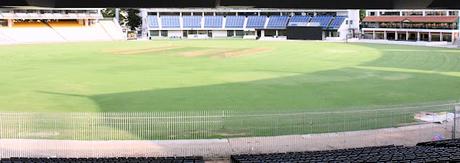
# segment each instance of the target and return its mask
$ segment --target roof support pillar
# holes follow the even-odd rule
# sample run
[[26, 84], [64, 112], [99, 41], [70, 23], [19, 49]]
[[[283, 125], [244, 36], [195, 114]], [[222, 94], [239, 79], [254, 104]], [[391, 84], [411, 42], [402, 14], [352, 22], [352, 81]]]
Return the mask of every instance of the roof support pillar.
[[373, 38], [375, 41], [376, 37], [376, 33], [374, 29], [373, 34]]
[[409, 39], [409, 33], [410, 32], [406, 31], [406, 41], [410, 40]]
[[453, 32], [451, 32], [451, 42], [454, 43], [455, 41], [455, 33]]
[[428, 41], [431, 42], [432, 40], [432, 36], [431, 32], [428, 32]]
[[8, 23], [7, 21], [8, 25], [7, 23], [8, 27], [11, 27], [9, 28], [13, 27], [14, 23], [12, 19], [8, 19]]
[[417, 41], [420, 41], [420, 32], [417, 32]]

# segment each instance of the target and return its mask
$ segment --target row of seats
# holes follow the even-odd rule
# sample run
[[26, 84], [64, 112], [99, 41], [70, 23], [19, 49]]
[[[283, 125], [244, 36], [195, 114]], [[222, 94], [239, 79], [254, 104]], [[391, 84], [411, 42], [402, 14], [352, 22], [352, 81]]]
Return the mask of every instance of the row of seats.
[[[248, 16], [247, 21], [246, 28], [266, 29], [285, 29], [288, 24], [294, 26], [299, 24], [311, 22], [315, 22], [319, 23], [322, 28], [327, 29], [338, 29], [343, 23], [346, 17], [340, 16], [335, 17], [331, 16], [317, 16], [313, 17], [307, 16], [270, 16], [267, 23], [267, 16]], [[206, 28], [244, 28], [245, 16], [226, 16], [225, 24], [223, 23], [224, 17], [222, 16], [183, 16], [183, 28], [201, 28], [201, 23], [203, 17], [204, 21], [203, 27]], [[156, 16], [148, 16], [148, 24], [150, 28], [159, 28], [160, 26], [159, 19], [161, 22], [161, 28], [180, 28], [181, 26], [180, 22], [181, 16], [161, 16], [160, 19]], [[265, 28], [266, 22], [267, 24]]]
[[[446, 140], [420, 143], [415, 146], [398, 146], [392, 145], [386, 146], [368, 147], [318, 151], [294, 152], [282, 153], [260, 154], [231, 155], [231, 163], [279, 162], [412, 162], [416, 163], [420, 162], [460, 162], [460, 139], [454, 139], [452, 140]], [[189, 157], [131, 157], [109, 158], [14, 158], [0, 159], [0, 163], [55, 163], [83, 163], [104, 162], [143, 163], [204, 163], [203, 157], [199, 156], [191, 156]]]
[[409, 147], [401, 146], [385, 146], [373, 147], [355, 148], [335, 150], [321, 151], [298, 152], [263, 154], [253, 154], [235, 155], [231, 156], [231, 162], [236, 163], [263, 162], [460, 162], [460, 149], [458, 145], [460, 145], [460, 140], [454, 140], [456, 141], [434, 142], [423, 143], [416, 146]]
[[198, 156], [196, 157], [156, 157], [158, 158], [152, 157], [137, 157], [117, 158], [16, 158], [0, 159], [0, 163], [204, 163], [204, 157]]
[[417, 144], [417, 146], [424, 146], [441, 147], [455, 147], [460, 148], [460, 139], [448, 139], [446, 140], [435, 141], [427, 142], [422, 142]]

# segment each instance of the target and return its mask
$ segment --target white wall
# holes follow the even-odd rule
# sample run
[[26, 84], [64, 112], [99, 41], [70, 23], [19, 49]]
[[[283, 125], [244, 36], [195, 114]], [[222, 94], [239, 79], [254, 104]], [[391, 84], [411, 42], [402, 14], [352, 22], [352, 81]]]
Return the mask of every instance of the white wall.
[[183, 37], [183, 32], [180, 30], [169, 30], [168, 33], [168, 37]]
[[[347, 18], [339, 28], [338, 31], [340, 33], [339, 38], [341, 39], [345, 39], [349, 32], [349, 28], [359, 30], [360, 18], [359, 10], [347, 10], [347, 12], [338, 12], [338, 16], [347, 16]], [[346, 24], [347, 20], [349, 23], [352, 22], [352, 24]], [[358, 32], [357, 30], [356, 32]]]
[[110, 37], [114, 40], [126, 40], [126, 36], [123, 32], [121, 27], [116, 20], [112, 19], [113, 20], [99, 20], [99, 22], [101, 25], [105, 30]]
[[351, 28], [354, 28], [359, 29], [360, 19], [360, 14], [359, 10], [348, 10], [348, 18], [349, 20], [353, 20], [353, 25], [352, 23]]
[[213, 30], [212, 33], [213, 38], [218, 38], [227, 37], [227, 31], [225, 30]]

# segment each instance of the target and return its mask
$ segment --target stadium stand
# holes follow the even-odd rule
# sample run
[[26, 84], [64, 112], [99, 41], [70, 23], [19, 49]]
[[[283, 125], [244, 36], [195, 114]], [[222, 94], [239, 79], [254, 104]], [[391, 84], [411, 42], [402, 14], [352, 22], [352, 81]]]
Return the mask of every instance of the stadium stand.
[[179, 28], [181, 27], [180, 22], [180, 17], [178, 16], [161, 16], [161, 24], [162, 28]]
[[116, 158], [14, 158], [0, 159], [0, 163], [204, 163], [203, 157], [199, 156], [197, 157], [156, 157], [158, 158], [152, 157], [136, 157]]
[[66, 40], [62, 37], [51, 28], [45, 25], [47, 24], [41, 23], [39, 26], [38, 23], [31, 26], [26, 25], [30, 27], [26, 27], [21, 24], [20, 27], [6, 28], [2, 28], [2, 34], [8, 38], [12, 38], [12, 41], [17, 42], [22, 42], [26, 43], [35, 42], [55, 42], [64, 41]]
[[223, 16], [205, 16], [204, 19], [204, 28], [222, 28], [223, 24]]
[[201, 23], [202, 17], [200, 16], [183, 16], [183, 28], [201, 28]]
[[449, 139], [447, 140], [434, 141], [428, 142], [422, 142], [417, 144], [417, 146], [423, 146], [440, 147], [455, 147], [460, 148], [460, 139]]
[[460, 139], [450, 140], [435, 142], [420, 143], [416, 146], [409, 147], [401, 146], [386, 146], [370, 147], [356, 148], [322, 151], [297, 152], [283, 153], [261, 154], [253, 154], [235, 155], [231, 156], [231, 160], [233, 163], [254, 162], [460, 162], [460, 148], [457, 147], [460, 145]]
[[333, 16], [316, 16], [312, 18], [310, 22], [318, 22], [323, 29], [329, 28], [328, 27], [333, 18]]
[[244, 16], [227, 16], [226, 19], [225, 28], [244, 28], [244, 24], [245, 18]]
[[289, 21], [289, 26], [297, 26], [297, 24], [309, 23], [307, 22], [309, 22], [311, 18], [310, 16], [306, 16], [297, 15], [293, 16], [292, 16]]
[[46, 24], [42, 22], [15, 22], [13, 26], [13, 27], [20, 28], [26, 28], [41, 27], [46, 27]]
[[3, 8], [1, 12], [0, 29], [0, 43], [4, 43], [8, 44], [15, 43], [55, 42], [72, 41], [84, 41], [107, 40], [120, 40], [125, 39], [125, 34], [116, 20], [112, 19], [103, 19], [100, 9], [64, 9], [42, 8], [14, 9]]
[[365, 39], [380, 40], [402, 41], [421, 42], [441, 42], [454, 44], [458, 43], [460, 30], [459, 23], [459, 10], [436, 10], [432, 9], [426, 10], [412, 10], [398, 9], [396, 10], [365, 10], [365, 16], [361, 21], [360, 29], [362, 34], [361, 37]]
[[60, 36], [64, 39], [70, 41], [74, 41], [95, 40], [112, 40], [112, 39], [109, 34], [105, 31], [104, 27], [99, 23], [86, 27], [82, 26], [81, 27], [75, 26], [77, 27], [72, 27], [64, 26], [66, 27], [60, 26], [55, 26], [51, 25], [49, 29], [53, 30]]
[[111, 38], [113, 40], [121, 40], [125, 39], [125, 34], [119, 31], [122, 31], [121, 27], [114, 21], [110, 20], [99, 20], [99, 24], [101, 24], [101, 25], [105, 31]]
[[[359, 33], [359, 10], [332, 10], [324, 11], [318, 10], [266, 9], [255, 10], [243, 8], [203, 8], [197, 9], [191, 8], [186, 10], [173, 8], [169, 9], [155, 8], [149, 8], [140, 10], [143, 14], [142, 35], [146, 36], [150, 39], [173, 38], [177, 37], [182, 38], [226, 38], [237, 37], [245, 39], [290, 39], [286, 36], [294, 31], [286, 29], [289, 27], [312, 26], [321, 26], [323, 30], [316, 28], [316, 36], [321, 35], [321, 39], [336, 40], [344, 40], [348, 33]], [[151, 18], [152, 14], [161, 18], [157, 20]], [[351, 22], [345, 26], [344, 20]], [[314, 20], [310, 15], [315, 15]], [[315, 23], [308, 23], [313, 21]]]
[[264, 29], [263, 28], [265, 27], [265, 23], [267, 19], [267, 17], [265, 16], [248, 16], [248, 17], [246, 28]]
[[80, 24], [76, 21], [72, 20], [68, 21], [54, 21], [46, 22], [47, 25], [53, 27], [82, 27], [84, 26]]
[[149, 28], [159, 28], [159, 26], [158, 17], [156, 16], [148, 16], [148, 24]]
[[338, 29], [343, 23], [346, 18], [346, 17], [341, 16], [337, 16], [337, 18], [336, 16], [330, 25], [329, 28], [332, 29]]
[[289, 18], [288, 16], [270, 16], [270, 19], [269, 20], [266, 28], [269, 29], [286, 29], [286, 28]]

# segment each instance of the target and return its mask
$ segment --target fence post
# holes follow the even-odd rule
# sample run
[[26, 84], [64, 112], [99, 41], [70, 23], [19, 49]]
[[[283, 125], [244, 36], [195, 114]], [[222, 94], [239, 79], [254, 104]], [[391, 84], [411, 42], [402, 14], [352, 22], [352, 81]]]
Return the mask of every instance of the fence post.
[[452, 135], [452, 139], [455, 139], [456, 138], [457, 126], [457, 120], [460, 120], [457, 117], [457, 112], [460, 111], [460, 104], [456, 104], [455, 106], [454, 104], [454, 110], [452, 111], [454, 111], [453, 115], [454, 113], [453, 124]]
[[222, 112], [221, 122], [222, 124], [222, 128], [220, 129], [225, 130], [225, 117], [226, 115], [224, 109]]

